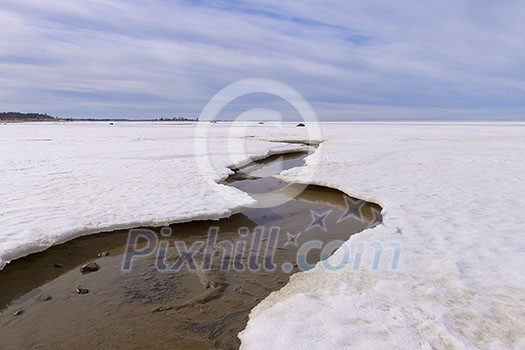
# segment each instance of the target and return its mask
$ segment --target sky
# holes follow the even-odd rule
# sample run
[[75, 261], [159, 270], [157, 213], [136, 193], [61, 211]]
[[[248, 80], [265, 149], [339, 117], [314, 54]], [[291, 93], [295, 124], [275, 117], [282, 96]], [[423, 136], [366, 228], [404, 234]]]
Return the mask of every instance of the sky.
[[[97, 118], [140, 118], [182, 116], [198, 116], [210, 99], [224, 87], [243, 79], [262, 78], [278, 80], [296, 90], [310, 103], [320, 120], [425, 120], [442, 119], [473, 120], [525, 120], [525, 20], [525, 2], [517, 0], [491, 1], [486, 0], [426, 1], [401, 0], [393, 1], [360, 0], [326, 1], [319, 0], [285, 1], [127, 0], [1, 0], [0, 8], [0, 111], [40, 112], [62, 117]], [[265, 94], [249, 94], [232, 101], [221, 116], [226, 119], [253, 108], [283, 110], [284, 115], [292, 107], [278, 97]]]

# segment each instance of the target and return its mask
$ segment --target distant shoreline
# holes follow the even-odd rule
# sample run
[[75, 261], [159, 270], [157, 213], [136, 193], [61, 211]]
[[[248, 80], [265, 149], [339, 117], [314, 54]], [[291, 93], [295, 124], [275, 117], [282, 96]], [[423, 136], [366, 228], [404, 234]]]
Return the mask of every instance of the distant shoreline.
[[0, 123], [12, 123], [35, 122], [112, 122], [195, 122], [199, 121], [198, 117], [196, 118], [177, 117], [165, 118], [165, 117], [150, 119], [143, 118], [139, 119], [113, 118], [64, 118], [51, 116], [47, 114], [35, 113], [5, 112], [0, 112]]
[[22, 123], [45, 122], [106, 122], [126, 122], [149, 122], [172, 123], [193, 123], [199, 121], [193, 120], [169, 120], [147, 119], [69, 119], [57, 118], [55, 119], [4, 119], [0, 119], [0, 124], [15, 124]]

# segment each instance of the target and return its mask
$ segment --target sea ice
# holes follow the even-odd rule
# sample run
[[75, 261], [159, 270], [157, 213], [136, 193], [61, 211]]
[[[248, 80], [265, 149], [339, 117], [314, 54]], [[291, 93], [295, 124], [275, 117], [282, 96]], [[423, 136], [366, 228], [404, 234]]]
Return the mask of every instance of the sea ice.
[[384, 247], [393, 242], [401, 245], [401, 261], [397, 270], [391, 271], [391, 252], [385, 249], [379, 270], [375, 271], [370, 267], [374, 249], [368, 249], [359, 270], [354, 270], [351, 260], [348, 267], [334, 271], [328, 269], [326, 263], [319, 263], [314, 270], [294, 275], [285, 287], [273, 293], [252, 310], [247, 327], [240, 335], [243, 349], [513, 349], [523, 349], [525, 345], [525, 220], [522, 214], [525, 210], [525, 123], [356, 123], [356, 124], [323, 124], [324, 141], [314, 155], [306, 159], [309, 166], [287, 170], [280, 178], [292, 182], [308, 182], [340, 189], [350, 195], [379, 203], [383, 206], [384, 224], [352, 236], [329, 260], [334, 267], [340, 262], [343, 251], [355, 252], [359, 244], [379, 243]]
[[[217, 219], [228, 216], [253, 203], [253, 199], [239, 189], [215, 183], [233, 172], [228, 169], [271, 154], [303, 149], [302, 145], [294, 145], [228, 136], [228, 129], [218, 124], [213, 126], [207, 138], [202, 141], [209, 147], [206, 154], [197, 154], [195, 144], [195, 125], [140, 123], [75, 123], [28, 123], [3, 125], [0, 129], [0, 178], [3, 185], [0, 191], [0, 269], [12, 260], [86, 234], [143, 226], [156, 226], [199, 219]], [[205, 158], [210, 161], [212, 172], [201, 167], [196, 160]], [[243, 147], [233, 150], [227, 145], [242, 142]]]
[[[334, 255], [311, 271], [295, 274], [284, 288], [273, 293], [252, 310], [247, 327], [240, 335], [243, 349], [334, 349], [344, 348], [377, 349], [520, 349], [525, 347], [525, 280], [523, 269], [525, 259], [524, 220], [521, 214], [525, 208], [525, 123], [323, 123], [323, 142], [315, 153], [307, 158], [307, 166], [284, 171], [280, 177], [291, 182], [310, 183], [337, 188], [350, 195], [379, 203], [383, 208], [384, 224], [352, 236]], [[308, 140], [307, 128], [269, 123], [262, 125], [214, 124], [205, 141], [209, 146], [207, 151], [197, 151], [194, 146], [195, 125], [139, 123], [58, 123], [5, 125], [0, 128], [1, 165], [0, 216], [0, 267], [11, 260], [85, 234], [144, 225], [160, 225], [197, 219], [216, 219], [228, 216], [254, 201], [246, 193], [216, 183], [232, 172], [228, 169], [274, 153], [303, 149], [302, 145], [268, 141]], [[328, 263], [337, 266], [344, 252], [351, 252], [353, 259], [360, 244], [366, 246], [371, 243], [384, 247], [394, 243], [401, 247], [400, 265], [391, 270], [392, 251], [385, 248], [378, 271], [371, 268], [375, 249], [366, 249], [359, 269], [353, 269], [352, 260], [347, 267], [333, 271], [327, 268]], [[210, 160], [213, 169], [202, 167], [202, 159]]]

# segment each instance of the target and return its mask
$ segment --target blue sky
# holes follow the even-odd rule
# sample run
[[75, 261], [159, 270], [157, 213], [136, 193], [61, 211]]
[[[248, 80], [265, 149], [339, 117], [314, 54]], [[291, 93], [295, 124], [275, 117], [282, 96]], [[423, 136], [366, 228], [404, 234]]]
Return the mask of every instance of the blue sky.
[[[280, 80], [302, 93], [322, 120], [462, 119], [525, 119], [525, 41], [521, 38], [525, 32], [525, 2], [515, 0], [495, 1], [392, 1], [311, 1], [204, 1], [145, 0], [141, 1], [92, 0], [1, 0], [0, 10], [0, 111], [48, 112], [53, 115], [72, 117], [155, 117], [185, 114], [196, 117], [212, 96], [228, 84], [246, 78], [267, 78]], [[286, 108], [278, 99], [247, 96], [233, 103], [225, 119], [250, 108]]]

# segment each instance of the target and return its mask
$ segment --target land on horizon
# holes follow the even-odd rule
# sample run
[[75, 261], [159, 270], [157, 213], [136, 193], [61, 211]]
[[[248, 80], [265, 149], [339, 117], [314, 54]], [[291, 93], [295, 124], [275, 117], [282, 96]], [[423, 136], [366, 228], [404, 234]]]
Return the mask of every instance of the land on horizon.
[[56, 121], [124, 121], [129, 122], [152, 121], [198, 121], [198, 117], [194, 118], [182, 117], [171, 117], [149, 118], [134, 119], [122, 118], [82, 118], [60, 117], [51, 116], [46, 113], [32, 113], [10, 112], [0, 112], [0, 122], [23, 122]]

